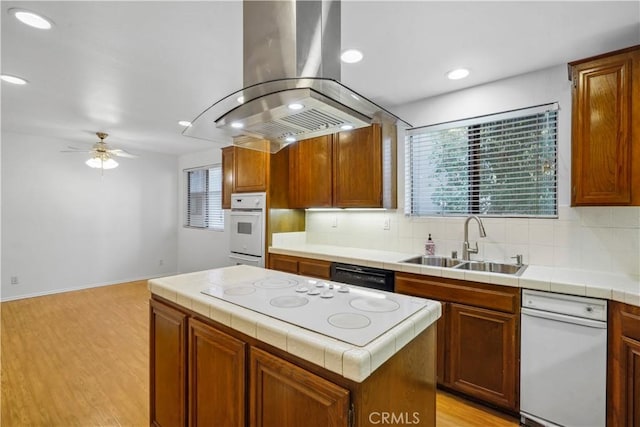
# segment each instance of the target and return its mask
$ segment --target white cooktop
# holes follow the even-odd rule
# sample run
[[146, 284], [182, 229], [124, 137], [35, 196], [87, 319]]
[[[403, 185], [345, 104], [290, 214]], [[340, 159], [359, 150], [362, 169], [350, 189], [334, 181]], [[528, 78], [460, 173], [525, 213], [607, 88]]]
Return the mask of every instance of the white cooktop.
[[211, 286], [201, 291], [202, 293], [316, 332], [358, 346], [364, 346], [421, 309], [434, 302], [419, 298], [290, 274], [266, 270], [262, 277], [231, 282], [214, 275], [208, 276]]

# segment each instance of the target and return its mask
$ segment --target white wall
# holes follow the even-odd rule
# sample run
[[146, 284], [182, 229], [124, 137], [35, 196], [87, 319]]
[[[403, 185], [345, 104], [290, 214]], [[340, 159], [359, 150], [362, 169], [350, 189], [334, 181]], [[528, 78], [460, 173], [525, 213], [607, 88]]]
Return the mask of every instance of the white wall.
[[[470, 241], [479, 241], [480, 252], [476, 258], [508, 262], [514, 254], [523, 254], [526, 263], [542, 265], [620, 272], [640, 277], [640, 207], [570, 207], [571, 131], [571, 95], [566, 66], [563, 65], [394, 108], [394, 113], [416, 126], [421, 126], [558, 101], [560, 108], [558, 118], [558, 185], [559, 219], [516, 219], [488, 218], [484, 220], [488, 237], [479, 240], [475, 223], [470, 224]], [[307, 212], [306, 237], [308, 243], [329, 244], [420, 253], [424, 251], [424, 242], [430, 232], [437, 246], [436, 254], [447, 255], [453, 250], [461, 251], [464, 218], [410, 218], [404, 216], [404, 134], [400, 131], [398, 159], [398, 210], [369, 212]], [[382, 230], [385, 217], [391, 221], [391, 230]], [[337, 227], [332, 226], [337, 219]]]
[[[74, 153], [61, 153], [68, 145], [67, 141], [2, 132], [2, 261], [1, 296], [4, 300], [172, 274], [177, 270], [177, 239], [176, 224], [178, 220], [177, 175], [177, 157], [141, 151], [137, 159], [119, 159], [120, 166], [101, 175], [99, 170], [91, 169], [84, 164], [87, 155]], [[11, 285], [10, 276], [18, 276], [19, 284]]]
[[184, 214], [185, 194], [184, 169], [211, 165], [221, 163], [221, 149], [216, 147], [205, 151], [187, 154], [180, 157], [178, 163], [179, 196], [180, 204], [178, 227], [178, 271], [182, 273], [202, 270], [231, 265], [229, 258], [229, 234], [228, 229], [229, 217], [229, 211], [225, 210], [225, 228], [224, 232], [209, 230], [192, 229], [184, 227]]

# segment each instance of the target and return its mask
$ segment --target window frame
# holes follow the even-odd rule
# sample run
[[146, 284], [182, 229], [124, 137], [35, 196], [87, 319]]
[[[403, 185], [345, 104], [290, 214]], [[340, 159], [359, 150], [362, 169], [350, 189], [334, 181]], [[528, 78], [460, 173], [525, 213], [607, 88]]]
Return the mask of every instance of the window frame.
[[[225, 215], [222, 206], [222, 193], [223, 189], [222, 174], [222, 163], [217, 163], [204, 166], [189, 168], [183, 170], [184, 187], [183, 214], [183, 228], [220, 232], [224, 232], [225, 228]], [[196, 193], [202, 193], [202, 207], [205, 211], [202, 215], [203, 226], [194, 225], [194, 220], [190, 211], [190, 205], [192, 194], [190, 190], [191, 182], [191, 173], [203, 171], [207, 174], [203, 183], [205, 186], [205, 191]], [[209, 186], [212, 180], [211, 173], [219, 173], [217, 181], [220, 185], [219, 189], [215, 190], [210, 190]], [[211, 206], [211, 203], [215, 203], [217, 198], [219, 202], [219, 206]], [[216, 211], [219, 220], [215, 221]], [[211, 200], [212, 196], [215, 199]], [[212, 214], [211, 210], [215, 211]]]
[[[558, 140], [558, 102], [540, 105], [464, 119], [451, 121], [407, 130], [405, 141], [405, 199], [404, 208], [405, 216], [418, 218], [437, 217], [458, 217], [472, 215], [500, 218], [527, 218], [550, 219], [558, 218], [558, 172], [557, 168], [559, 151]], [[547, 126], [536, 130], [541, 133], [540, 140], [536, 141], [537, 146], [541, 151], [550, 149], [546, 143], [551, 134], [553, 143], [551, 150], [553, 154], [551, 169], [552, 178], [546, 188], [552, 189], [553, 199], [552, 212], [546, 213], [541, 206], [536, 212], [517, 213], [518, 206], [510, 206], [511, 212], [503, 213], [490, 211], [483, 213], [481, 200], [486, 186], [481, 179], [482, 167], [481, 163], [492, 159], [481, 156], [480, 151], [485, 140], [481, 135], [481, 131], [492, 126], [508, 126], [510, 120], [520, 120], [522, 127], [516, 130], [522, 133], [527, 127], [527, 118], [535, 116], [541, 117], [549, 113], [553, 114]], [[414, 144], [422, 143], [428, 148], [437, 148], [436, 139], [431, 140], [429, 134], [447, 130], [460, 130], [466, 133], [467, 155], [466, 161], [467, 185], [466, 212], [447, 212], [446, 209], [438, 210], [433, 207], [417, 211], [416, 204], [420, 203], [419, 191], [414, 184], [415, 175]], [[423, 188], [442, 189], [447, 187], [428, 185], [429, 178], [419, 179]], [[547, 175], [547, 165], [545, 161], [544, 170], [535, 175], [536, 179], [542, 175]], [[423, 162], [434, 158], [421, 152]], [[412, 137], [421, 137], [427, 138], [422, 141], [413, 142]], [[519, 188], [525, 188], [525, 181], [518, 181]], [[517, 156], [509, 161], [515, 163], [519, 160]], [[511, 163], [497, 163], [503, 167]], [[431, 175], [434, 183], [438, 179]], [[550, 130], [554, 132], [544, 134]]]

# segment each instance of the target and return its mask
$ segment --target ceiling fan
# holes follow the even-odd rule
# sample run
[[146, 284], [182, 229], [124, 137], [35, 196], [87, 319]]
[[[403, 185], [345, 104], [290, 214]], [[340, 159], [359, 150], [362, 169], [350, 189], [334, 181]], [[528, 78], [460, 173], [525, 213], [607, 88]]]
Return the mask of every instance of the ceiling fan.
[[130, 153], [122, 149], [112, 148], [103, 140], [108, 137], [108, 134], [103, 132], [96, 132], [96, 134], [100, 140], [94, 144], [90, 149], [86, 149], [69, 146], [69, 150], [64, 150], [61, 152], [76, 152], [91, 153], [91, 158], [85, 162], [90, 168], [111, 169], [118, 167], [118, 163], [112, 157], [136, 158], [137, 156]]

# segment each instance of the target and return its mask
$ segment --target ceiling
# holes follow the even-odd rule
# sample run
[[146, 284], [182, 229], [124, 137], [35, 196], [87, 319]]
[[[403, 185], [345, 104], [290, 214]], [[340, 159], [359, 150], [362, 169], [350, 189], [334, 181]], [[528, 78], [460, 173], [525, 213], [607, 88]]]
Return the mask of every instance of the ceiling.
[[[2, 82], [2, 131], [49, 137], [73, 145], [96, 142], [95, 131], [109, 132], [109, 142], [132, 152], [145, 151], [179, 154], [230, 144], [224, 140], [213, 142], [183, 136], [178, 120], [191, 120], [220, 98], [242, 88], [242, 3], [238, 1], [83, 2], [63, 1], [24, 2], [1, 1], [1, 72], [27, 78], [29, 85], [15, 86]], [[633, 45], [640, 44], [640, 1], [507, 2], [359, 1], [342, 0], [342, 47], [362, 49], [365, 56], [360, 64], [342, 64], [342, 83], [392, 111], [394, 106]], [[17, 21], [6, 11], [13, 7], [28, 9], [50, 18], [55, 26], [49, 31], [35, 30]], [[471, 69], [471, 76], [461, 81], [447, 81], [445, 72], [461, 66]]]

